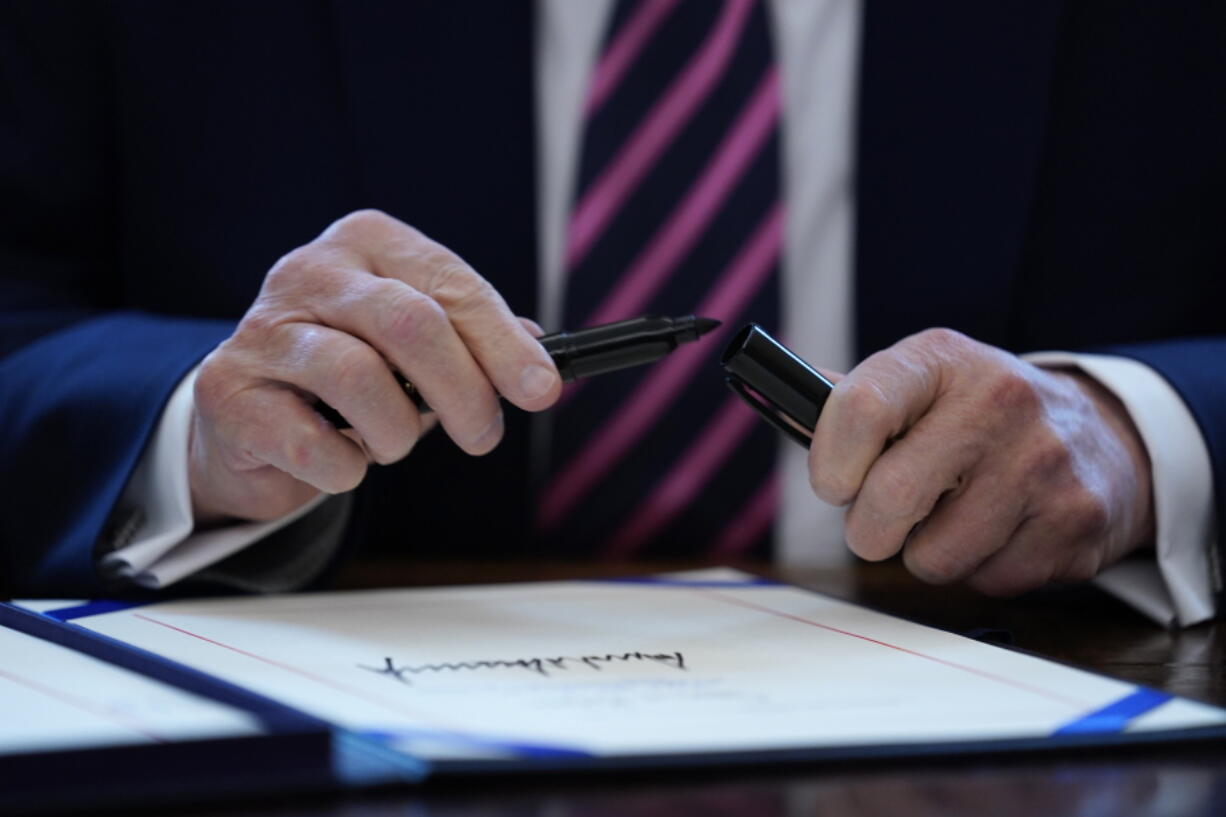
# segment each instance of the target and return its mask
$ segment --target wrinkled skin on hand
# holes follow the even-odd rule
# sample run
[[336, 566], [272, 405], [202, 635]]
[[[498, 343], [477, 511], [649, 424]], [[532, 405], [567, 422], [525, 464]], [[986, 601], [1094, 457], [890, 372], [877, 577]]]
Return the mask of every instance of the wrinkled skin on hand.
[[[195, 383], [189, 466], [193, 508], [199, 525], [226, 519], [273, 519], [296, 509], [321, 492], [336, 493], [352, 490], [364, 479], [369, 463], [390, 463], [406, 457], [422, 434], [436, 422], [461, 449], [474, 456], [489, 452], [499, 443], [503, 430], [500, 395], [524, 410], [537, 411], [552, 405], [562, 386], [553, 362], [534, 337], [541, 333], [533, 322], [515, 317], [495, 289], [454, 253], [409, 226], [379, 211], [358, 211], [333, 223], [316, 239], [281, 258], [268, 273], [259, 294], [231, 336], [204, 360]], [[435, 414], [422, 416], [395, 381], [394, 369], [415, 384]], [[334, 407], [353, 427], [340, 432], [311, 408], [319, 398]]]
[[1076, 372], [1040, 369], [1010, 354], [950, 330], [933, 329], [912, 336], [868, 358], [838, 381], [824, 408], [810, 448], [809, 467], [813, 492], [829, 503], [846, 507], [846, 540], [852, 551], [868, 560], [883, 560], [901, 552], [906, 567], [921, 580], [939, 584], [961, 580], [990, 595], [1012, 595], [1055, 581], [1082, 581], [1154, 537], [1150, 466], [1147, 452], [1123, 405], [1093, 380]]

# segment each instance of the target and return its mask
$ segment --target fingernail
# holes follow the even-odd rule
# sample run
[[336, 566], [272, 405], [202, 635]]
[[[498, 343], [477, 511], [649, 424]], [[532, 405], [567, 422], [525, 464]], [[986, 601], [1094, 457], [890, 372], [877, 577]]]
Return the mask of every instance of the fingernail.
[[534, 364], [526, 367], [521, 374], [521, 392], [526, 399], [534, 399], [547, 393], [554, 385], [558, 376], [551, 370], [542, 366]]
[[504, 427], [503, 411], [499, 411], [482, 432], [473, 439], [471, 444], [474, 448], [483, 449], [492, 441], [496, 442], [502, 435]]

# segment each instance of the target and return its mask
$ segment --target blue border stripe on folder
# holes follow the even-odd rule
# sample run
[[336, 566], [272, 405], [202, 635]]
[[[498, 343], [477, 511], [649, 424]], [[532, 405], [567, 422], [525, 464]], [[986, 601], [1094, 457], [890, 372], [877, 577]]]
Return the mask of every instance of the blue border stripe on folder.
[[270, 732], [332, 731], [332, 724], [296, 708], [144, 649], [77, 625], [58, 621], [47, 615], [0, 602], [0, 626], [4, 626], [93, 657], [214, 701], [248, 712]]
[[585, 581], [597, 584], [625, 584], [670, 587], [711, 588], [766, 587], [776, 587], [785, 586], [783, 583], [762, 577], [753, 577], [745, 579], [729, 579], [719, 580], [671, 578], [655, 576], [640, 576], [603, 579], [590, 579]]
[[1121, 732], [1131, 720], [1153, 710], [1172, 699], [1174, 695], [1144, 687], [1138, 687], [1135, 691], [1099, 709], [1073, 720], [1057, 729], [1053, 735], [1064, 735], [1112, 733]]
[[81, 604], [52, 610], [42, 611], [41, 614], [59, 621], [67, 622], [74, 619], [120, 611], [147, 605], [153, 603], [149, 601], [96, 600]]
[[360, 737], [393, 744], [398, 740], [424, 739], [449, 743], [462, 746], [493, 750], [510, 754], [522, 758], [547, 759], [592, 758], [591, 753], [581, 750], [568, 747], [505, 740], [442, 730], [408, 729], [397, 729], [393, 730], [363, 730], [357, 733]]

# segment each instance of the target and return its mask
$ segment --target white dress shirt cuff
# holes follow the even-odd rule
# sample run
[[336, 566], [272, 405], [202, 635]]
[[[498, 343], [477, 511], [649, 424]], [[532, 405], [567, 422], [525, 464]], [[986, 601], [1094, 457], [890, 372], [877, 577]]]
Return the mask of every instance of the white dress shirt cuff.
[[120, 500], [120, 506], [139, 509], [138, 522], [128, 542], [102, 557], [100, 566], [105, 576], [127, 579], [142, 587], [153, 589], [165, 587], [216, 563], [279, 530], [312, 510], [327, 497], [322, 495], [288, 515], [270, 522], [242, 523], [195, 533], [189, 485], [188, 445], [193, 408], [193, 387], [197, 372], [194, 368], [179, 384], [164, 409], [157, 428]]
[[1213, 585], [1210, 554], [1216, 539], [1216, 521], [1213, 500], [1213, 478], [1207, 448], [1195, 421], [1179, 395], [1155, 370], [1133, 359], [1115, 356], [1047, 352], [1025, 355], [1027, 361], [1042, 366], [1074, 366], [1114, 393], [1127, 409], [1146, 446], [1151, 461], [1157, 560], [1126, 560], [1099, 573], [1096, 583], [1164, 626], [1190, 626], [1214, 616]]

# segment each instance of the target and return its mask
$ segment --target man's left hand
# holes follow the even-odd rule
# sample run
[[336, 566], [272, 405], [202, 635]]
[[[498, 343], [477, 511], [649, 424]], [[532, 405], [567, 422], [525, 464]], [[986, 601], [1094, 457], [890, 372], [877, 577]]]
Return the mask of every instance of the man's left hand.
[[1054, 581], [1082, 581], [1154, 537], [1150, 463], [1140, 436], [1120, 401], [1093, 380], [1075, 372], [1042, 369], [951, 330], [931, 329], [907, 338], [864, 361], [838, 381], [821, 414], [809, 453], [810, 480], [817, 496], [835, 505], [847, 505], [846, 539], [853, 552], [868, 560], [882, 560], [902, 551], [904, 563], [919, 578], [936, 584], [965, 579], [975, 588], [993, 595], [1015, 594]]

